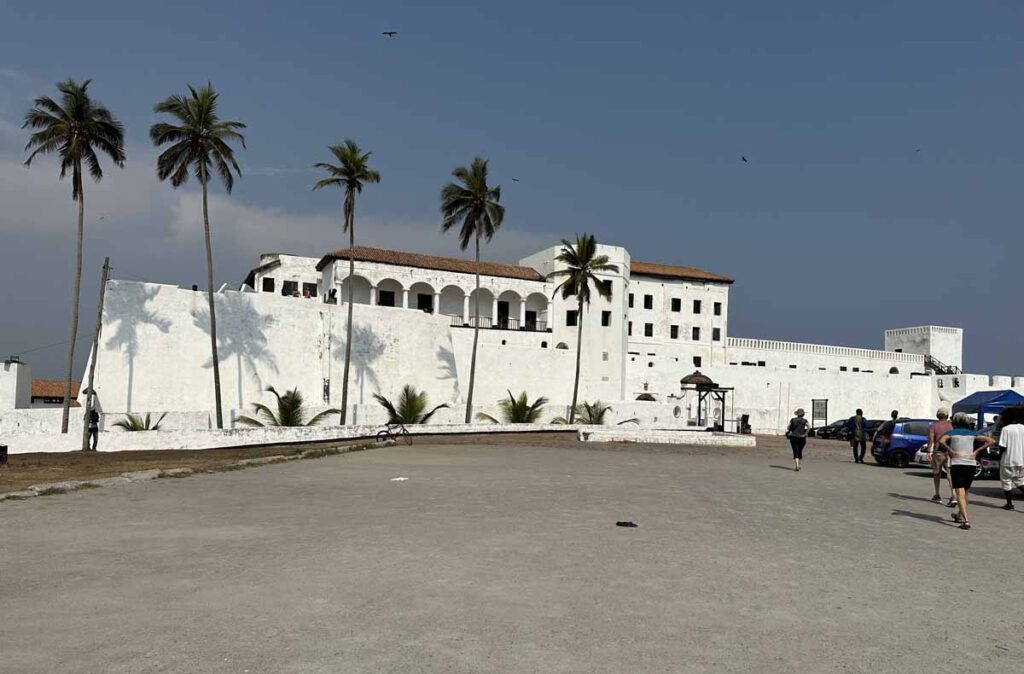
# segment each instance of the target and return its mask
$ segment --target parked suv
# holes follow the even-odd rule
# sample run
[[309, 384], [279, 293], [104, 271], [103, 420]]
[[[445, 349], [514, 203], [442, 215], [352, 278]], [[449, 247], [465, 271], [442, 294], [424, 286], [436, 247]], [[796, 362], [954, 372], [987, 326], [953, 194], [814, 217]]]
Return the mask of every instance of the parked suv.
[[929, 429], [933, 421], [929, 419], [898, 419], [884, 422], [874, 434], [871, 450], [872, 456], [877, 464], [901, 468], [906, 467], [915, 456], [920, 448], [927, 445]]
[[[851, 432], [847, 427], [848, 419], [841, 419], [824, 426], [812, 429], [809, 433], [812, 437], [816, 437], [824, 439], [836, 439], [846, 441], [851, 440]], [[870, 438], [883, 422], [879, 420], [864, 419], [864, 424], [865, 436]]]

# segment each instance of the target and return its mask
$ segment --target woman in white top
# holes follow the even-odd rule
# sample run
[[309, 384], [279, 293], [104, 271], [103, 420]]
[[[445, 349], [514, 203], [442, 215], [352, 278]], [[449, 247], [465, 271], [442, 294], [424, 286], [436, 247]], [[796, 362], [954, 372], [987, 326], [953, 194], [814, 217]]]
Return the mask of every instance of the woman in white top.
[[967, 513], [967, 494], [972, 483], [977, 464], [976, 455], [994, 442], [992, 438], [977, 435], [971, 430], [973, 426], [971, 418], [961, 412], [953, 415], [952, 423], [953, 429], [940, 438], [939, 443], [947, 452], [949, 459], [949, 473], [959, 511], [952, 515], [953, 520], [960, 524], [960, 528], [966, 530], [971, 528]]

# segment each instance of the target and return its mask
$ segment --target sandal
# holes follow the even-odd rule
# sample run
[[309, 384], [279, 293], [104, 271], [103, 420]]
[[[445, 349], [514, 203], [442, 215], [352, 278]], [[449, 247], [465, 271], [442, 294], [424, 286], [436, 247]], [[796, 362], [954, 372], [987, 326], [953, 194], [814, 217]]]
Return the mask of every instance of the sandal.
[[972, 528], [971, 527], [970, 523], [966, 520], [965, 520], [960, 524], [959, 528], [963, 530], [969, 530]]
[[953, 513], [951, 516], [952, 520], [957, 523], [962, 523], [963, 521], [962, 516], [957, 512], [958, 513]]

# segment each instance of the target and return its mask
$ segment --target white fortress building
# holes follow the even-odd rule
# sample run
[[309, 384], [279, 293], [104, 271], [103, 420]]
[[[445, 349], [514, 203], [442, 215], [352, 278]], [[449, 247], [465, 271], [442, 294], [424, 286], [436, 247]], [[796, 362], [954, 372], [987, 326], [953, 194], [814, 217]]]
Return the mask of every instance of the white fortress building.
[[[583, 317], [577, 316], [575, 299], [563, 300], [547, 277], [556, 267], [557, 245], [522, 259], [518, 265], [481, 262], [480, 315], [476, 315], [474, 261], [364, 247], [355, 248], [353, 365], [350, 386], [350, 423], [376, 424], [385, 418], [372, 393], [395, 397], [405, 383], [426, 391], [432, 403], [449, 403], [436, 422], [462, 421], [474, 325], [481, 327], [474, 409], [491, 413], [508, 391], [549, 398], [549, 416], [564, 415], [571, 398], [576, 352], [577, 321], [584, 321], [580, 399], [611, 404], [613, 421], [634, 417], [642, 424], [663, 427], [716, 427], [737, 431], [744, 419], [754, 432], [781, 433], [795, 408], [804, 407], [815, 424], [847, 417], [859, 406], [869, 417], [886, 418], [893, 409], [908, 417], [932, 417], [936, 409], [979, 390], [1009, 388], [1024, 392], [1024, 377], [963, 374], [961, 328], [929, 326], [887, 330], [883, 350], [732, 337], [729, 328], [731, 278], [692, 267], [635, 261], [624, 247], [599, 246], [619, 271], [601, 275], [612, 291], [611, 301], [595, 296]], [[216, 295], [222, 390], [226, 421], [249, 411], [251, 402], [266, 401], [265, 387], [299, 388], [313, 409], [340, 406], [349, 278], [348, 248], [318, 258], [265, 254], [236, 290], [223, 287]], [[168, 285], [113, 280], [108, 284], [95, 376], [98, 403], [104, 414], [173, 412], [168, 423], [210, 428], [214, 403], [205, 293]], [[725, 405], [699, 405], [699, 392], [681, 387], [681, 379], [698, 371], [728, 391]], [[18, 396], [26, 384], [0, 378], [0, 401]]]

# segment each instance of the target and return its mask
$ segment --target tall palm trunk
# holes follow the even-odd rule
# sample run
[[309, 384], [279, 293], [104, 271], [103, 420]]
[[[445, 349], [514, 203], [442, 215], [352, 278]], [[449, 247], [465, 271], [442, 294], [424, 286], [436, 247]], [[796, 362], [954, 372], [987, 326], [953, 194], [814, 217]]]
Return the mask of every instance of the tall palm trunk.
[[340, 425], [346, 425], [347, 420], [349, 380], [353, 333], [354, 266], [354, 203], [350, 202], [352, 195], [347, 193], [345, 204], [345, 223], [349, 233], [349, 265], [347, 311], [346, 345], [342, 387], [342, 400], [340, 418]]
[[581, 367], [582, 341], [583, 317], [583, 310], [584, 308], [582, 299], [578, 301], [577, 324], [577, 352], [574, 387], [570, 412], [569, 421], [570, 425], [575, 422]]
[[207, 174], [205, 165], [201, 169], [205, 245], [206, 253], [208, 289], [208, 298], [210, 321], [211, 350], [214, 380], [216, 416], [217, 429], [223, 429], [221, 390], [219, 366], [218, 346], [215, 309], [213, 263], [209, 220], [208, 212]]
[[79, 318], [79, 308], [83, 250], [84, 218], [84, 193], [82, 189], [81, 170], [80, 166], [76, 164], [73, 178], [76, 184], [78, 199], [77, 237], [76, 252], [76, 270], [73, 289], [72, 308], [72, 315], [66, 365], [62, 411], [61, 433], [68, 433], [74, 355]]
[[471, 365], [466, 410], [465, 423], [469, 424], [472, 420], [472, 407], [475, 382], [475, 373], [478, 347], [479, 329], [480, 305], [480, 236], [479, 229], [477, 229], [475, 239], [475, 265], [476, 291], [474, 325], [474, 334], [471, 361]]

